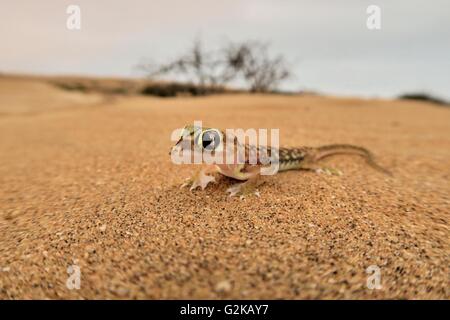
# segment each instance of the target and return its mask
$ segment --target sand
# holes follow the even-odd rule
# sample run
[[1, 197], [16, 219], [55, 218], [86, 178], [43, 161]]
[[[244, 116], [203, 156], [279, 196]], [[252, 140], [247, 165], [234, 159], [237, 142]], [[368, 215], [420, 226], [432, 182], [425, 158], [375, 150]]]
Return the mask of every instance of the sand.
[[[38, 79], [12, 79], [3, 76], [0, 81], [0, 299], [126, 299], [182, 299], [259, 299], [386, 299], [449, 298], [450, 132], [450, 109], [425, 103], [402, 101], [347, 99], [313, 96], [249, 95], [226, 95], [197, 98], [186, 97], [165, 99], [137, 96], [110, 97], [64, 91]], [[320, 175], [310, 172], [289, 171], [272, 177], [260, 189], [261, 198], [227, 198], [225, 189], [234, 182], [224, 177], [204, 191], [179, 190], [179, 186], [196, 168], [173, 165], [168, 155], [171, 131], [200, 119], [206, 125], [227, 128], [279, 128], [281, 145], [291, 146], [351, 143], [367, 147], [376, 154], [381, 164], [393, 172], [392, 178], [371, 169], [359, 157], [337, 156], [323, 161], [324, 165], [341, 169], [343, 176]], [[379, 267], [381, 289], [368, 289], [366, 269], [372, 265]], [[80, 290], [66, 288], [68, 266], [80, 267]]]

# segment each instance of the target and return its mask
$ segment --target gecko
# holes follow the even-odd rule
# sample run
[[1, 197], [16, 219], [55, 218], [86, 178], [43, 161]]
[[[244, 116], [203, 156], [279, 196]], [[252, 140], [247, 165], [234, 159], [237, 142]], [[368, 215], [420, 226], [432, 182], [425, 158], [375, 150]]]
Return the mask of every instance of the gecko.
[[[255, 146], [240, 140], [234, 135], [216, 128], [187, 125], [182, 129], [178, 140], [170, 150], [169, 155], [189, 151], [192, 158], [195, 153], [207, 152], [221, 161], [205, 164], [190, 178], [180, 187], [190, 187], [191, 191], [198, 188], [205, 189], [209, 183], [215, 182], [215, 173], [240, 181], [227, 189], [229, 196], [237, 196], [244, 197], [251, 194], [260, 195], [257, 188], [264, 182], [267, 177], [261, 174], [261, 169], [268, 167], [268, 158], [276, 159], [279, 168], [276, 173], [291, 170], [308, 170], [323, 173], [341, 175], [339, 170], [320, 166], [319, 161], [327, 157], [340, 154], [361, 155], [371, 167], [387, 175], [392, 174], [375, 162], [373, 154], [367, 149], [363, 147], [349, 144], [333, 144], [316, 147], [282, 147], [276, 148], [268, 146]], [[250, 161], [252, 154], [254, 161]]]

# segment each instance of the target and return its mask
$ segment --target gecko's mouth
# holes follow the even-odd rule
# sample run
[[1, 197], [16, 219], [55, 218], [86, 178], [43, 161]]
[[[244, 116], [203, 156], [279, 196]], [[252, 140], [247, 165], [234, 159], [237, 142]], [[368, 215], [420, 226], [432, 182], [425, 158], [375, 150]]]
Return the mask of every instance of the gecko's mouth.
[[171, 154], [175, 153], [179, 154], [181, 150], [180, 150], [179, 146], [173, 146], [169, 151], [169, 155], [173, 155]]
[[[199, 152], [195, 150], [193, 151], [189, 149], [185, 149], [179, 145], [175, 145], [170, 149], [169, 154], [171, 156], [186, 157], [190, 157], [194, 155], [195, 154], [196, 156], [201, 158], [201, 152]], [[200, 155], [200, 156], [198, 155], [199, 153]]]

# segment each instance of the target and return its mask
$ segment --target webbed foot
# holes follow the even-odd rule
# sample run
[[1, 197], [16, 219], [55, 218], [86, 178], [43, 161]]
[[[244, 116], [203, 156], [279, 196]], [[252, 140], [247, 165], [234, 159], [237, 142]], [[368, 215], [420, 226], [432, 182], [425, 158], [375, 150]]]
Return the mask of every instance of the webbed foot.
[[343, 175], [342, 171], [341, 171], [338, 169], [327, 167], [322, 167], [324, 168], [319, 168], [315, 170], [316, 172], [320, 174], [320, 173], [324, 173], [328, 175], [334, 175], [341, 176]]
[[182, 184], [180, 188], [189, 187], [190, 191], [194, 190], [199, 187], [203, 190], [205, 189], [210, 182], [215, 182], [215, 177], [210, 175], [208, 175], [204, 172], [203, 171], [199, 171], [190, 178], [189, 178]]

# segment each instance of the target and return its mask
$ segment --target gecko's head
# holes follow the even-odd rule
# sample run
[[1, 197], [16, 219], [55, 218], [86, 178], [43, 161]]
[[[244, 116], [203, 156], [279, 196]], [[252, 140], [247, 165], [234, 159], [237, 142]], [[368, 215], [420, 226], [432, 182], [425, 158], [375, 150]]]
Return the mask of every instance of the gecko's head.
[[191, 154], [196, 153], [209, 152], [214, 155], [215, 153], [224, 151], [225, 138], [225, 134], [221, 130], [214, 128], [200, 127], [192, 125], [186, 125], [181, 131], [178, 140], [169, 153], [184, 151], [183, 152], [190, 150]]

